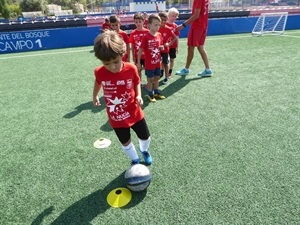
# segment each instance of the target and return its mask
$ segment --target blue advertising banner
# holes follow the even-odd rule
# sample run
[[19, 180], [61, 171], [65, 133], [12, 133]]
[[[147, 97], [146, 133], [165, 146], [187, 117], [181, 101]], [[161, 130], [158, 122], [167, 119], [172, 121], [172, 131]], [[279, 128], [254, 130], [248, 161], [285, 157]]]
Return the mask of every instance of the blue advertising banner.
[[[94, 26], [92, 27], [82, 27], [62, 28], [39, 30], [33, 30], [9, 32], [0, 32], [0, 54], [18, 52], [32, 51], [37, 50], [54, 49], [72, 47], [90, 46], [93, 45], [94, 40], [99, 33], [100, 33], [99, 26]], [[229, 18], [209, 19], [208, 35], [234, 34], [239, 33], [251, 33], [252, 29], [257, 21], [258, 17], [244, 17], [240, 18]], [[300, 15], [289, 15], [286, 26], [286, 30], [295, 29], [300, 29]], [[187, 28], [182, 30], [180, 34], [181, 39], [187, 37], [189, 26]], [[178, 25], [182, 23], [182, 21], [177, 21]]]
[[0, 33], [0, 53], [7, 53], [29, 51], [46, 49], [50, 49], [72, 47], [93, 45], [94, 38], [100, 33], [99, 27], [79, 27], [77, 28], [71, 28], [53, 29], [45, 30], [23, 31], [10, 32], [4, 33]]

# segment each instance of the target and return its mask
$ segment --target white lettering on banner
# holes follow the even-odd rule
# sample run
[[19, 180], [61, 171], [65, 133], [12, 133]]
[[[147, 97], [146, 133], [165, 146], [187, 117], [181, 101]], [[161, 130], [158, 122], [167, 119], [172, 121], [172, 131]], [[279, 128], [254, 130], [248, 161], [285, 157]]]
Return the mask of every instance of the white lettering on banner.
[[0, 40], [11, 40], [11, 38], [9, 34], [0, 34]]
[[33, 49], [35, 43], [37, 44], [39, 48], [43, 48], [42, 47], [41, 39], [38, 39], [34, 42], [30, 40], [20, 40], [13, 42], [14, 41], [4, 42], [0, 42], [0, 52], [11, 51], [15, 51], [29, 49], [27, 50]]
[[6, 33], [0, 34], [0, 52], [12, 51], [29, 50], [36, 48], [43, 48], [42, 40], [45, 38], [49, 38], [50, 36], [50, 31], [29, 31], [31, 32], [26, 32]]

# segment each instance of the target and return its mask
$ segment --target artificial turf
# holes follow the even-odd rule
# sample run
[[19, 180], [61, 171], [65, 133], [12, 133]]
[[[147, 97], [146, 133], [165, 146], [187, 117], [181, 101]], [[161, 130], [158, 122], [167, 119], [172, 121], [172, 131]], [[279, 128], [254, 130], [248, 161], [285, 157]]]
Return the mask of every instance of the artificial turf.
[[[299, 52], [300, 31], [288, 31], [282, 36], [252, 37], [248, 34], [207, 37], [206, 48], [214, 74], [211, 78], [200, 79], [195, 75], [203, 69], [203, 64], [197, 51], [191, 67], [191, 74], [183, 77], [173, 75], [169, 83], [160, 87], [166, 99], [152, 103], [148, 102], [143, 91], [145, 102], [143, 108], [152, 138], [151, 151], [154, 162], [149, 168], [153, 176], [152, 183], [146, 191], [134, 194], [131, 202], [123, 208], [111, 208], [106, 201], [107, 194], [116, 187], [124, 187], [124, 172], [129, 166], [130, 162], [121, 149], [115, 134], [108, 124], [104, 106], [97, 108], [92, 107], [93, 69], [100, 63], [90, 51], [92, 47], [86, 47], [0, 55], [1, 74], [0, 93], [0, 128], [1, 155], [0, 164], [0, 224], [210, 224], [297, 224], [300, 220], [300, 139], [300, 76]], [[180, 49], [174, 70], [178, 70], [185, 64], [186, 50], [186, 39], [180, 39]], [[100, 137], [108, 138], [113, 142], [109, 148], [100, 150], [93, 147], [93, 142]], [[133, 143], [138, 144], [136, 136], [132, 133]]]

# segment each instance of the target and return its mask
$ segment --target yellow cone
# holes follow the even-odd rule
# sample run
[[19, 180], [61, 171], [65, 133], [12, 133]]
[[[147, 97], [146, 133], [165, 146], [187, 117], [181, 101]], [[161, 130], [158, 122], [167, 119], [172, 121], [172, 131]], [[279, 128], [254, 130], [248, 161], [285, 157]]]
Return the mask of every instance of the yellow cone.
[[117, 188], [113, 190], [107, 195], [107, 201], [110, 206], [116, 208], [122, 207], [128, 204], [130, 201], [132, 197], [132, 195], [130, 191], [128, 189], [124, 188]]

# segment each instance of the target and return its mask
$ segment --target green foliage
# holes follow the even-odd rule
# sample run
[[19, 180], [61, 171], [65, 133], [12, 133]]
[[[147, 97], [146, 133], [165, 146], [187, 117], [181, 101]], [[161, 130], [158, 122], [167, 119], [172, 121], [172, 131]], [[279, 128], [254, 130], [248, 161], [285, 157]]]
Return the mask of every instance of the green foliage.
[[8, 9], [10, 13], [11, 17], [15, 17], [19, 15], [21, 15], [21, 9], [19, 5], [15, 4], [8, 4]]
[[20, 7], [22, 10], [22, 12], [27, 12], [38, 11], [42, 11], [43, 9], [41, 2], [38, 0], [22, 0], [20, 3]]
[[6, 19], [10, 17], [8, 8], [7, 7], [6, 1], [4, 0], [0, 0], [0, 17], [2, 16], [3, 18], [7, 18]]

